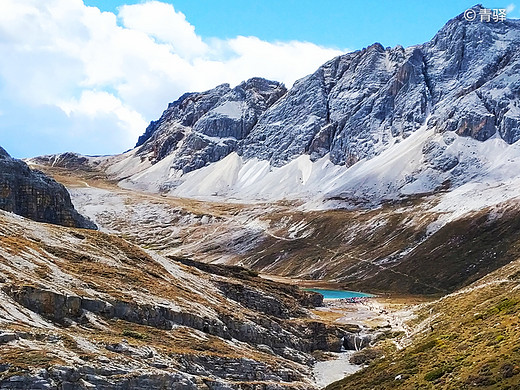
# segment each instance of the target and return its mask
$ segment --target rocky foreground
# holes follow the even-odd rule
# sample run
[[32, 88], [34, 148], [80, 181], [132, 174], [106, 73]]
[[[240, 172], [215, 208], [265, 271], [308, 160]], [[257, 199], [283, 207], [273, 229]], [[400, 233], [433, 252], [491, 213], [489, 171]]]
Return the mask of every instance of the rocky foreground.
[[308, 309], [321, 304], [321, 296], [290, 286], [261, 279], [252, 272], [239, 267], [208, 266], [185, 259], [166, 258], [144, 250], [118, 237], [96, 231], [63, 227], [39, 223], [2, 211], [0, 215], [0, 363], [0, 389], [121, 389], [125, 388], [154, 389], [160, 388], [197, 389], [313, 389], [312, 369], [317, 351], [339, 351], [346, 335], [359, 330], [356, 325], [331, 325], [311, 313]]

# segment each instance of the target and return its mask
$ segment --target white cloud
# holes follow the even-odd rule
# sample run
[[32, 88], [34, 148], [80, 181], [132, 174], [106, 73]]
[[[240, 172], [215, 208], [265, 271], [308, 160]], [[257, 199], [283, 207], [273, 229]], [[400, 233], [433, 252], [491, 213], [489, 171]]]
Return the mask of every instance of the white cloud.
[[[110, 140], [114, 143], [114, 153], [132, 146], [138, 134], [144, 131], [147, 121], [156, 119], [168, 103], [187, 91], [201, 91], [225, 82], [236, 84], [255, 75], [284, 82], [289, 86], [297, 79], [313, 71], [325, 61], [341, 53], [335, 49], [324, 48], [308, 42], [267, 42], [255, 37], [238, 37], [227, 40], [212, 38], [202, 39], [185, 17], [171, 5], [155, 1], [120, 7], [118, 16], [92, 7], [86, 7], [81, 0], [1, 0], [0, 29], [0, 98], [8, 98], [11, 104], [27, 110], [44, 106], [60, 108], [67, 116], [69, 123], [65, 125], [60, 119], [60, 132], [78, 132], [78, 137], [69, 134], [72, 141], [83, 134], [82, 125], [88, 117], [92, 126], [85, 126], [94, 138], [108, 132], [120, 135]], [[78, 145], [71, 143], [70, 149], [79, 149]], [[107, 123], [98, 127], [101, 118]], [[52, 122], [41, 127], [52, 127]]]
[[80, 99], [76, 99], [56, 104], [70, 117], [74, 115], [80, 116], [93, 117], [112, 115], [117, 122], [120, 128], [125, 129], [128, 141], [133, 142], [140, 134], [147, 124], [141, 114], [125, 106], [120, 100], [110, 93], [86, 90], [82, 92]]
[[512, 3], [510, 4], [506, 7], [506, 13], [509, 14], [513, 12], [516, 7], [515, 4]]
[[153, 37], [160, 42], [169, 44], [174, 52], [185, 58], [190, 59], [196, 56], [203, 55], [207, 52], [208, 47], [195, 32], [195, 28], [186, 20], [185, 15], [180, 12], [176, 12], [172, 5], [156, 1], [151, 1], [146, 3], [133, 5], [125, 5], [119, 8], [119, 16], [126, 28], [143, 32], [149, 36]]
[[327, 49], [311, 43], [298, 41], [269, 43], [256, 37], [246, 37], [240, 36], [223, 43], [235, 56], [225, 62], [227, 78], [236, 82], [249, 76], [250, 69], [254, 69], [267, 75], [272, 79], [284, 81], [289, 87], [298, 79], [315, 70], [318, 66], [343, 52], [333, 49]]

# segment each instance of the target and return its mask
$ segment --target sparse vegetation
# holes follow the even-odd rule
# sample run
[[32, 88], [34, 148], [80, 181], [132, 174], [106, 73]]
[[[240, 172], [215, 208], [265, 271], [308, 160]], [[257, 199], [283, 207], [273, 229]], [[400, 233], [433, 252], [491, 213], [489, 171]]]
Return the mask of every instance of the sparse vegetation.
[[28, 350], [25, 348], [11, 348], [7, 349], [3, 348], [0, 352], [0, 359], [3, 364], [10, 364], [10, 371], [15, 371], [18, 369], [23, 370], [36, 367], [47, 367], [59, 364], [64, 364], [63, 360], [59, 358], [50, 351], [48, 350]]
[[122, 333], [123, 338], [124, 337], [128, 337], [141, 340], [147, 339], [147, 337], [145, 334], [141, 333], [131, 330], [128, 329], [124, 329]]
[[[512, 263], [492, 273], [466, 291], [449, 296], [433, 303], [424, 305], [412, 325], [422, 331], [415, 335], [412, 344], [402, 350], [385, 351], [385, 359], [375, 360], [365, 369], [327, 387], [328, 390], [411, 389], [432, 389], [453, 390], [477, 388], [490, 389], [520, 389], [520, 349], [517, 342], [520, 337], [520, 323], [518, 319], [518, 312], [520, 300], [519, 284], [507, 276], [516, 274], [520, 268], [520, 259]], [[431, 322], [433, 330], [428, 326]]]

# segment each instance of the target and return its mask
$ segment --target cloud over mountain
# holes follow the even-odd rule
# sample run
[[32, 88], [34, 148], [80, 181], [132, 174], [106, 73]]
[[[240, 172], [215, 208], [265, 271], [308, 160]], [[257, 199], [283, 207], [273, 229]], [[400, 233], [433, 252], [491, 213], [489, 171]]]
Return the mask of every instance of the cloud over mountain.
[[31, 136], [32, 142], [22, 147], [14, 140], [5, 142], [15, 155], [27, 155], [44, 152], [37, 147], [49, 137], [55, 137], [53, 146], [45, 152], [72, 149], [86, 153], [114, 153], [130, 147], [149, 121], [160, 113], [165, 102], [187, 91], [203, 90], [224, 82], [238, 83], [252, 76], [261, 76], [285, 82], [289, 86], [298, 78], [310, 72], [326, 60], [340, 53], [337, 49], [324, 48], [308, 42], [267, 42], [255, 37], [238, 36], [227, 40], [199, 36], [184, 15], [171, 5], [157, 1], [119, 7], [117, 15], [87, 6], [80, 0], [51, 0], [44, 2], [33, 0], [4, 0], [2, 5], [3, 11], [0, 16], [0, 55], [7, 60], [0, 63], [0, 98], [5, 124], [1, 130], [4, 138], [9, 137], [8, 131], [12, 125], [24, 120], [24, 125], [19, 131]]

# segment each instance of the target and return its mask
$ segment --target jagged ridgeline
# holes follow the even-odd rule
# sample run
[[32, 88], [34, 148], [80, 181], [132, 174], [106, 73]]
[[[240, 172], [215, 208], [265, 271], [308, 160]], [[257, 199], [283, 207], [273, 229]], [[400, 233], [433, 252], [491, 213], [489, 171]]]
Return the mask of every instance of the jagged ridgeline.
[[169, 105], [160, 118], [149, 125], [134, 149], [112, 163], [107, 172], [119, 180], [124, 187], [187, 197], [215, 195], [249, 200], [320, 197], [325, 200], [343, 199], [355, 204], [375, 203], [456, 188], [478, 177], [480, 181], [491, 180], [485, 176], [494, 166], [508, 164], [498, 160], [503, 154], [499, 147], [489, 148], [483, 141], [498, 140], [506, 146], [514, 144], [520, 137], [520, 82], [517, 74], [520, 64], [520, 21], [514, 20], [492, 23], [465, 20], [462, 14], [447, 23], [429, 42], [411, 47], [384, 48], [380, 43], [334, 58], [309, 75], [299, 80], [288, 90], [279, 83], [258, 78], [249, 79], [232, 89], [227, 83], [202, 93], [187, 93]]
[[0, 209], [7, 211], [41, 222], [51, 223], [66, 226], [93, 229], [97, 228], [93, 222], [78, 213], [73, 206], [67, 189], [61, 184], [38, 170], [33, 170], [24, 162], [13, 158], [0, 146]]
[[520, 29], [518, 20], [508, 20], [498, 23], [467, 22], [461, 14], [449, 22], [427, 43], [406, 48], [399, 46], [385, 49], [379, 42], [367, 48], [334, 58], [312, 74], [298, 81], [288, 92], [278, 83], [256, 78], [243, 83], [232, 89], [226, 84], [202, 93], [187, 93], [170, 105], [159, 120], [152, 122], [137, 144], [141, 156], [153, 151], [157, 162], [172, 153], [178, 154], [172, 167], [188, 172], [218, 160], [235, 151], [246, 159], [257, 158], [269, 161], [276, 166], [283, 165], [302, 154], [309, 154], [314, 161], [329, 153], [332, 163], [348, 166], [363, 158], [372, 157], [398, 139], [406, 138], [428, 120], [428, 126], [441, 132], [451, 131], [483, 141], [497, 135], [511, 145], [520, 138], [519, 81], [517, 76], [520, 63]]

